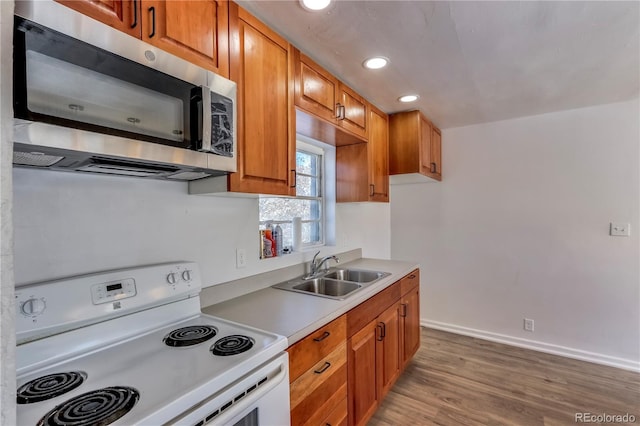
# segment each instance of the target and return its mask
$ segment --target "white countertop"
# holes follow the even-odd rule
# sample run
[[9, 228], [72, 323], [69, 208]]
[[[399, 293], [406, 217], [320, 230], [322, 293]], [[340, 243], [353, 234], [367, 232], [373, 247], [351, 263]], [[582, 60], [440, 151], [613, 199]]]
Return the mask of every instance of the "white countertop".
[[419, 267], [415, 262], [363, 258], [348, 263], [336, 265], [340, 268], [362, 269], [392, 273], [391, 275], [361, 289], [344, 300], [337, 300], [268, 287], [221, 303], [202, 308], [204, 313], [251, 326], [287, 337], [289, 346], [363, 302]]

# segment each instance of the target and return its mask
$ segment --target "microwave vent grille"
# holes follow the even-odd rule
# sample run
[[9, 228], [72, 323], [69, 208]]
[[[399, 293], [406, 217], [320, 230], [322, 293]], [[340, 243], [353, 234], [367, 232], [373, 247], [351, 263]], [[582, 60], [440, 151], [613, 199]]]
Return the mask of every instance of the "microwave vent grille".
[[167, 179], [182, 180], [189, 180], [187, 181], [199, 179], [211, 176], [211, 174], [210, 173], [202, 172], [186, 171], [184, 172], [180, 172], [166, 177]]
[[49, 155], [39, 152], [26, 152], [14, 151], [13, 156], [13, 163], [19, 165], [31, 166], [40, 167], [49, 167], [59, 162], [66, 157], [60, 156]]

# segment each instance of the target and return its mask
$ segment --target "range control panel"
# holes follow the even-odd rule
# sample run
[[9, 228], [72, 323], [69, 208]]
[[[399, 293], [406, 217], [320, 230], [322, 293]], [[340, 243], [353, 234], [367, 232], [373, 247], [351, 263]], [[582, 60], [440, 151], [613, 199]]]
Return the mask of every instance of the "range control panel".
[[16, 287], [15, 295], [16, 311], [16, 336], [19, 343], [26, 341], [34, 337], [38, 338], [127, 314], [176, 301], [198, 296], [201, 288], [201, 283], [198, 265], [192, 262], [172, 262], [160, 264], [102, 272]]
[[97, 304], [106, 303], [135, 296], [136, 292], [135, 280], [132, 278], [126, 278], [126, 279], [104, 283], [93, 285], [91, 288], [92, 300], [93, 304]]

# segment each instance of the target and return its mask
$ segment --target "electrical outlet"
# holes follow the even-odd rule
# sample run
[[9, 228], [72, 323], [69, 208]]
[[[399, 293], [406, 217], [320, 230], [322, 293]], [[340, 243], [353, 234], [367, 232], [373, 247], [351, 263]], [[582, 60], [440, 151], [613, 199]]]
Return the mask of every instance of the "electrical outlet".
[[236, 268], [242, 268], [246, 267], [246, 253], [245, 249], [240, 248], [236, 248]]
[[533, 332], [534, 330], [534, 320], [532, 319], [524, 318], [524, 330], [526, 331]]
[[614, 222], [610, 223], [610, 235], [613, 236], [618, 236], [629, 237], [630, 235], [630, 224], [628, 223], [612, 223]]

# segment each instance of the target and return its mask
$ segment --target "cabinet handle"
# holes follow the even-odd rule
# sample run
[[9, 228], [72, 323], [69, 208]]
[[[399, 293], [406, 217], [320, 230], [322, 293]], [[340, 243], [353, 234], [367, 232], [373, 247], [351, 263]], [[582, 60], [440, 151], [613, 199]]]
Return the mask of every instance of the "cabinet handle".
[[322, 336], [318, 337], [313, 339], [314, 341], [319, 342], [325, 339], [330, 336], [330, 332], [326, 331], [325, 331]]
[[437, 166], [435, 162], [432, 162], [430, 165], [431, 169], [431, 173], [436, 173], [437, 171]]
[[130, 27], [134, 29], [137, 25], [138, 18], [137, 13], [137, 1], [139, 0], [133, 0], [133, 22]]
[[344, 120], [346, 117], [346, 107], [343, 105], [341, 105], [341, 120]]
[[291, 171], [293, 175], [292, 185], [289, 186], [292, 188], [296, 188], [297, 182], [297, 173], [296, 169], [292, 169]]
[[401, 317], [406, 317], [407, 315], [407, 304], [401, 304], [402, 308], [401, 314]]
[[152, 25], [152, 30], [150, 34], [149, 33], [149, 38], [153, 38], [155, 35], [156, 30], [155, 27], [155, 23], [156, 19], [155, 14], [155, 6], [154, 8], [153, 6], [148, 9], [151, 15]]
[[416, 278], [416, 275], [414, 274], [412, 274], [407, 278], [414, 279]]
[[341, 119], [341, 105], [340, 103], [336, 103], [335, 112], [335, 118], [339, 120]]
[[382, 328], [381, 323], [378, 323], [376, 326], [377, 333], [376, 340], [381, 341], [382, 341], [383, 337], [382, 336]]
[[373, 196], [375, 195], [375, 185], [373, 184], [368, 185], [370, 186], [370, 194], [368, 195]]
[[325, 363], [322, 368], [318, 370], [314, 370], [314, 373], [319, 374], [321, 374], [327, 370], [331, 365], [329, 362], [325, 362]]
[[379, 333], [378, 341], [382, 341], [386, 336], [386, 326], [384, 322], [380, 322], [377, 326]]

